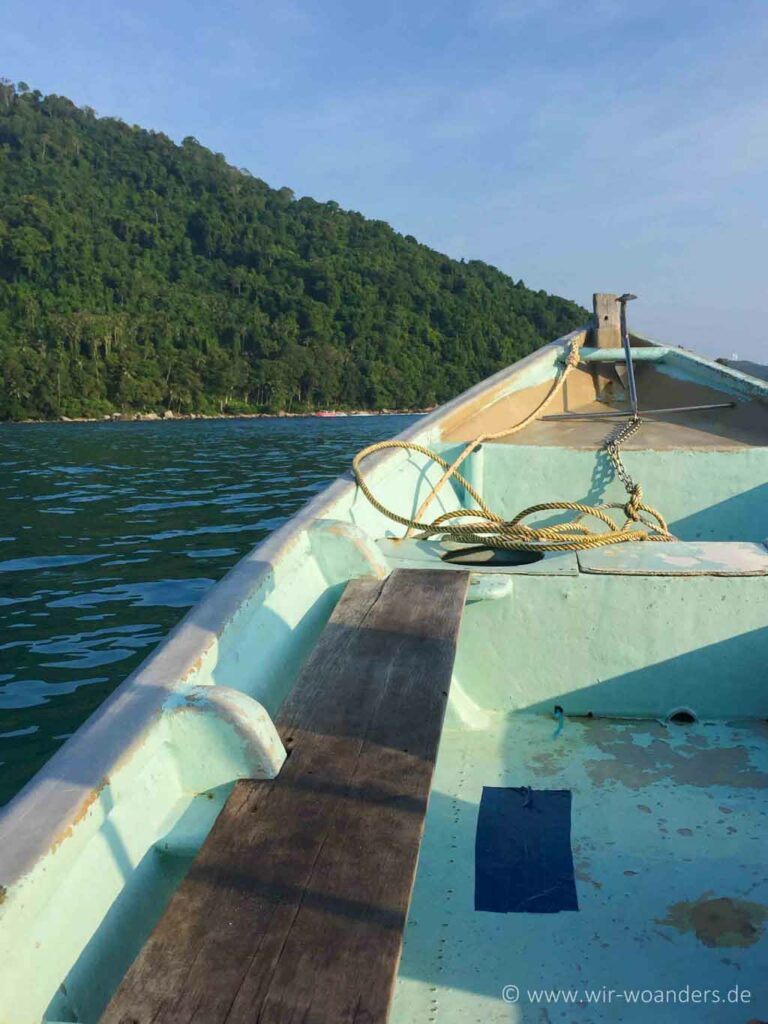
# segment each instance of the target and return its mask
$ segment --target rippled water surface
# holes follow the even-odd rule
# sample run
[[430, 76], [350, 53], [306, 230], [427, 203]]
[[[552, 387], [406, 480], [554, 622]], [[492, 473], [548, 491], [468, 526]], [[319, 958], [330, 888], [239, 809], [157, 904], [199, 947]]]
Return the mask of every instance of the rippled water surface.
[[414, 418], [384, 417], [0, 426], [0, 804], [8, 800], [205, 592], [243, 555], [347, 467], [356, 449], [401, 431]]

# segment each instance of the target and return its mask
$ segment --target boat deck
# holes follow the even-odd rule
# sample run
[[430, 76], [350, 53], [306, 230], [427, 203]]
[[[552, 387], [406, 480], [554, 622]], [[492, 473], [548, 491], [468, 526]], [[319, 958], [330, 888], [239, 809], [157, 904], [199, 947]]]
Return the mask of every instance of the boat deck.
[[[705, 410], [674, 414], [657, 415], [644, 419], [641, 428], [623, 445], [626, 450], [645, 450], [664, 451], [686, 449], [695, 450], [730, 450], [764, 446], [768, 440], [767, 420], [764, 408], [756, 402], [736, 405], [732, 408]], [[534, 446], [599, 450], [609, 433], [626, 421], [608, 417], [585, 420], [539, 420], [508, 438], [500, 438], [498, 443]], [[612, 411], [613, 408], [597, 401], [578, 407], [578, 412], [597, 415]]]
[[[567, 720], [560, 736], [553, 737], [555, 723], [545, 716], [498, 714], [486, 730], [445, 730], [440, 750], [392, 1015], [392, 1024], [456, 1024], [561, 1021], [577, 1022], [654, 1021], [736, 1021], [765, 1020], [768, 1004], [765, 923], [768, 918], [768, 874], [764, 854], [765, 815], [768, 810], [768, 728], [763, 723], [666, 725], [651, 721]], [[572, 845], [579, 910], [556, 913], [496, 913], [474, 910], [477, 808], [485, 786], [572, 791]], [[724, 1002], [675, 1003], [669, 995], [649, 1005], [643, 991], [687, 989], [717, 990]], [[527, 997], [529, 988], [557, 991], [559, 1002]], [[751, 991], [751, 999], [733, 1005], [725, 1001], [735, 988]], [[503, 986], [518, 986], [519, 1003], [504, 1003]]]
[[[639, 365], [636, 370], [640, 410], [731, 403], [731, 407], [694, 410], [650, 416], [644, 419], [641, 429], [622, 446], [627, 450], [734, 450], [768, 445], [768, 406], [762, 396], [737, 396], [714, 387], [677, 379], [651, 365]], [[498, 438], [495, 443], [598, 451], [608, 434], [623, 421], [606, 415], [628, 407], [628, 399], [617, 378], [607, 390], [599, 392], [600, 382], [591, 368], [582, 367], [574, 373], [542, 417], [510, 436]], [[551, 389], [551, 381], [546, 381], [506, 395], [459, 422], [449, 422], [443, 436], [444, 440], [455, 442], [470, 441], [481, 435], [495, 434], [518, 422], [540, 405]], [[546, 416], [575, 413], [603, 417], [592, 419], [547, 419]]]

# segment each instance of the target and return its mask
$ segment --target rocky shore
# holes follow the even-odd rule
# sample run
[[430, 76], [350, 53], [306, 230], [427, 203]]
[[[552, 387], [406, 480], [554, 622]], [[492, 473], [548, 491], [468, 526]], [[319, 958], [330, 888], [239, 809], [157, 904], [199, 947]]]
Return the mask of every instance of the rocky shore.
[[422, 415], [432, 411], [433, 407], [428, 409], [393, 409], [309, 412], [246, 413], [220, 414], [192, 413], [175, 413], [171, 410], [167, 410], [162, 414], [153, 411], [145, 412], [111, 413], [100, 417], [73, 417], [61, 416], [54, 420], [23, 419], [15, 422], [28, 424], [58, 422], [67, 423], [140, 422], [162, 422], [186, 420], [218, 420], [296, 418], [335, 418], [394, 415]]

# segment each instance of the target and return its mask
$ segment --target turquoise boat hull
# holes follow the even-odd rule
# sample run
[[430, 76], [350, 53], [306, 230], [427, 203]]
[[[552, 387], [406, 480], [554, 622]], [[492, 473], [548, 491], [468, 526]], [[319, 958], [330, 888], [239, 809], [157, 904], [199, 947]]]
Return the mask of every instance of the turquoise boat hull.
[[[768, 493], [768, 382], [636, 335], [639, 390], [657, 405], [729, 403], [731, 408], [658, 418], [640, 430], [623, 457], [651, 503], [663, 511], [677, 542], [550, 553], [527, 565], [474, 565], [392, 1013], [392, 1022], [618, 1021], [683, 1019], [686, 987], [718, 994], [694, 1001], [696, 1022], [768, 1017], [765, 971], [768, 885], [764, 864], [768, 778], [768, 705], [764, 682], [768, 651], [766, 504]], [[272, 720], [349, 579], [410, 567], [453, 568], [439, 539], [410, 537], [367, 502], [349, 474], [339, 479], [235, 567], [41, 770], [0, 816], [0, 1024], [95, 1023], [200, 848], [237, 778], [274, 778], [286, 756]], [[477, 809], [485, 787], [522, 787], [573, 793], [572, 835], [580, 910], [564, 914], [496, 914], [474, 909]], [[610, 422], [539, 421], [517, 436], [484, 444], [461, 469], [494, 510], [506, 517], [535, 502], [564, 499], [590, 503], [625, 500], [599, 443]], [[576, 333], [541, 349], [427, 416], [401, 435], [452, 459], [475, 437], [525, 414], [553, 384]], [[410, 517], [440, 478], [440, 470], [418, 454], [392, 449], [366, 462], [366, 475], [380, 501]], [[623, 381], [587, 350], [557, 411], [605, 409], [605, 386], [619, 400]], [[472, 504], [455, 482], [441, 489], [429, 516]]]

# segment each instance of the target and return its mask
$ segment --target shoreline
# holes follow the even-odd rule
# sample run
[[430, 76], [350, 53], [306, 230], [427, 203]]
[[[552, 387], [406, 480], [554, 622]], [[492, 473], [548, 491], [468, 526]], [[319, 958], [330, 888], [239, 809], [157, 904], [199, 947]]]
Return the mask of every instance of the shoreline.
[[299, 418], [340, 419], [357, 417], [424, 415], [434, 410], [435, 406], [423, 409], [397, 409], [301, 412], [253, 413], [224, 413], [218, 414], [196, 413], [174, 413], [169, 410], [162, 415], [153, 412], [141, 413], [115, 413], [97, 417], [69, 417], [63, 416], [52, 419], [29, 419], [0, 421], [0, 427], [10, 425], [41, 425], [61, 423], [66, 424], [101, 423], [172, 422], [202, 420], [284, 419]]

